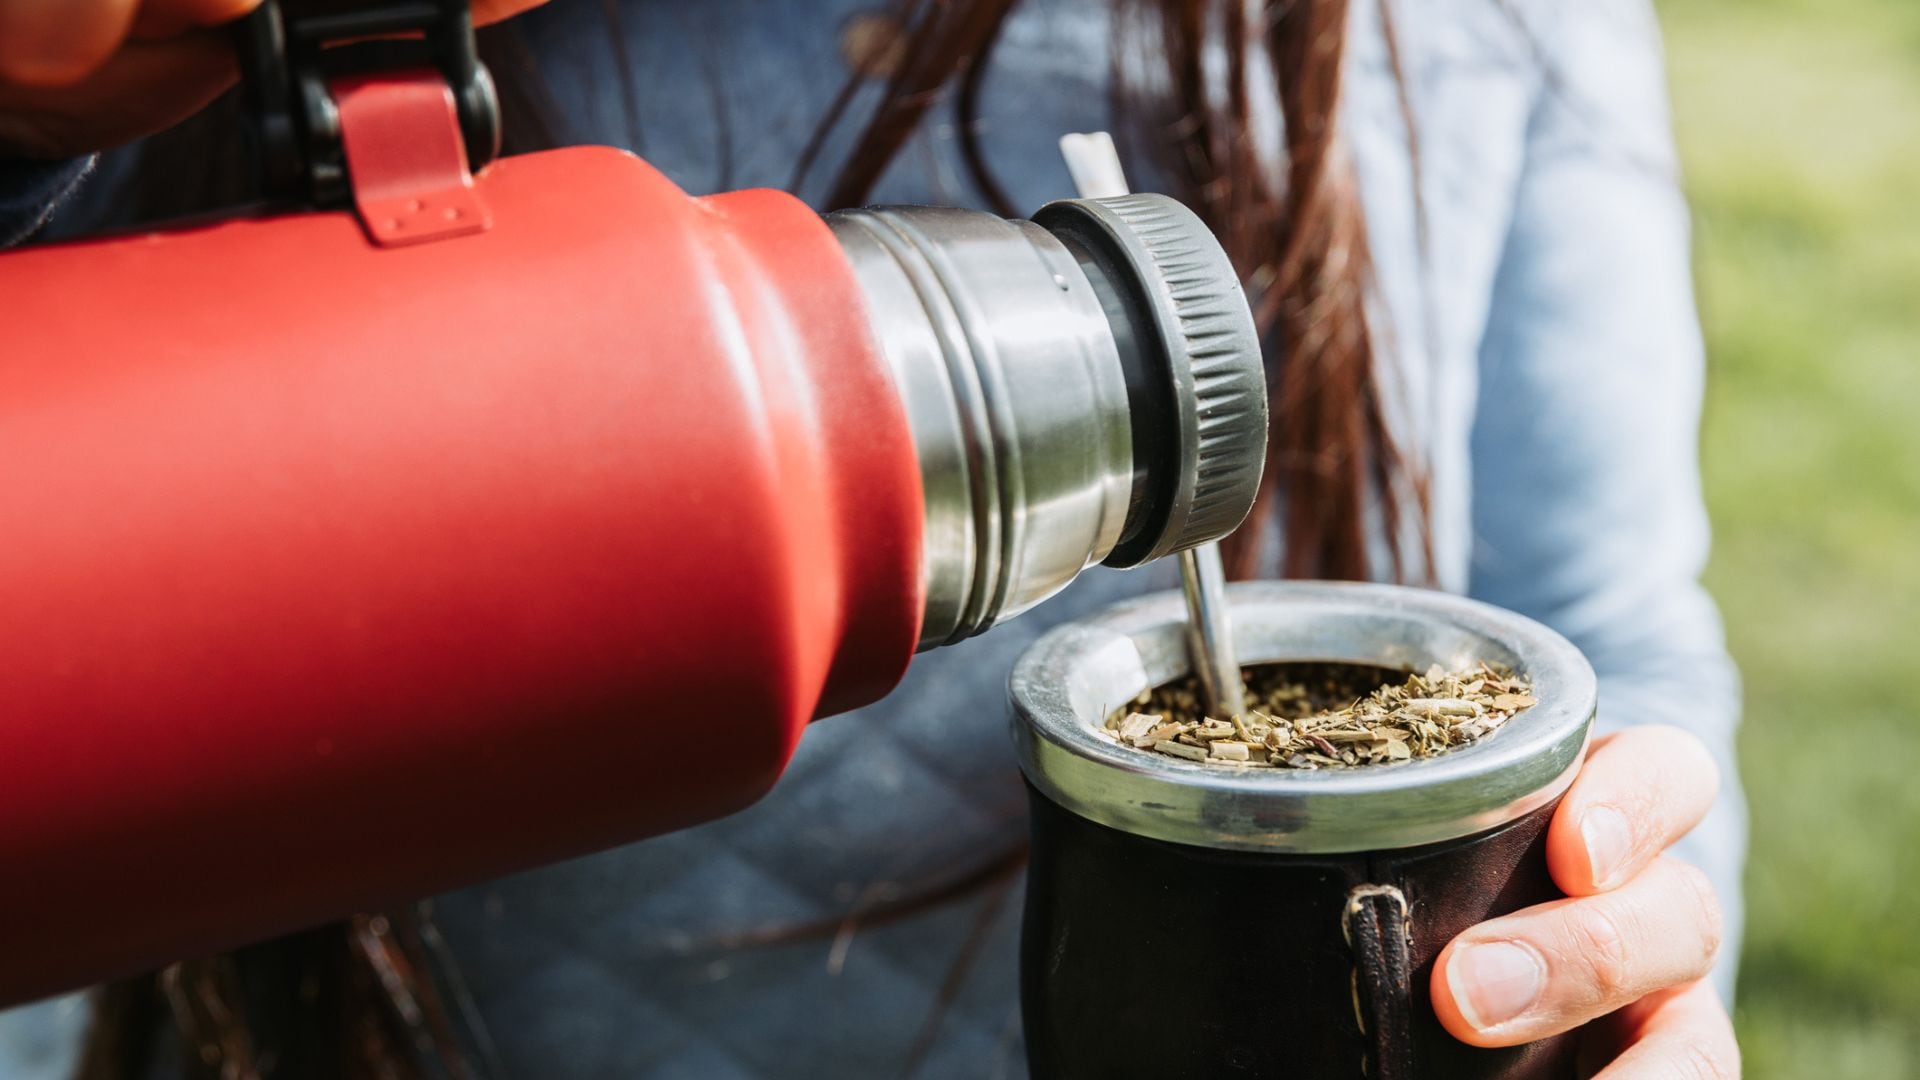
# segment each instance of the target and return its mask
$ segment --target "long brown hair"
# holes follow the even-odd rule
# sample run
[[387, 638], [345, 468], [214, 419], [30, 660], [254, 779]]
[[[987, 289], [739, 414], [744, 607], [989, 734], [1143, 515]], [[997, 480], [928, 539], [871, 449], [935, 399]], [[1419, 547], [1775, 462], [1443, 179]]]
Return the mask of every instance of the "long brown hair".
[[[1238, 576], [1364, 578], [1381, 571], [1400, 579], [1431, 577], [1423, 475], [1388, 430], [1367, 307], [1371, 268], [1356, 181], [1338, 120], [1350, 0], [1273, 0], [1257, 11], [1245, 0], [1114, 0], [1117, 28], [1112, 85], [1121, 138], [1153, 155], [1174, 191], [1212, 226], [1243, 276], [1266, 345], [1272, 420], [1268, 464], [1254, 512], [1227, 545], [1230, 570]], [[409, 913], [369, 916], [104, 987], [78, 1075], [85, 1080], [124, 1080], [144, 1073], [157, 1026], [171, 1014], [188, 1076], [276, 1078], [484, 1076], [487, 1048], [459, 1035], [434, 980], [432, 924]], [[886, 93], [830, 176], [826, 208], [861, 204], [936, 102], [953, 92], [964, 162], [983, 199], [1003, 215], [1016, 213], [986, 163], [975, 120], [992, 49], [1017, 0], [901, 0], [893, 20], [902, 35], [884, 73], [856, 72], [833, 102], [795, 166], [793, 187], [807, 178], [866, 77], [886, 78]], [[144, 165], [164, 182], [137, 185], [138, 209], [151, 216], [205, 209], [208, 190], [223, 203], [237, 200], [235, 158], [212, 149], [235, 122], [232, 112], [205, 115], [150, 143]], [[509, 151], [550, 145], [549, 109], [530, 53], [508, 27], [483, 33], [483, 50], [504, 92]], [[899, 918], [970, 889], [1004, 889], [1023, 853], [993, 852], [981, 869], [858, 914], [865, 925]], [[753, 941], [831, 936], [844, 922], [770, 928]], [[1386, 535], [1390, 566], [1370, 565], [1368, 538], [1374, 524]], [[1268, 69], [1279, 101], [1256, 102], [1257, 67]], [[1255, 126], [1278, 112], [1277, 153]], [[1403, 532], [1412, 534], [1423, 565], [1406, 566]], [[602, 5], [619, 41], [617, 0]], [[1157, 43], [1148, 56], [1126, 55], [1145, 41]], [[619, 87], [629, 104], [634, 96], [629, 72]], [[181, 191], [201, 191], [199, 204], [180, 202]], [[1209, 54], [1222, 57], [1223, 70], [1209, 70]]]

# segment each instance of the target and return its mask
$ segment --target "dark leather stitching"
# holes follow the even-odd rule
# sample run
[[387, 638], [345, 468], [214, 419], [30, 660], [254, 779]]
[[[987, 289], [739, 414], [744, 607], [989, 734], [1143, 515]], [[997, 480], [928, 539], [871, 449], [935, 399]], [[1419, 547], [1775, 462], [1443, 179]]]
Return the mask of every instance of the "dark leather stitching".
[[1401, 890], [1393, 885], [1365, 884], [1350, 890], [1341, 914], [1342, 932], [1353, 958], [1352, 988], [1355, 1018], [1368, 1049], [1360, 1073], [1378, 1080], [1412, 1080], [1410, 922], [1407, 902]]

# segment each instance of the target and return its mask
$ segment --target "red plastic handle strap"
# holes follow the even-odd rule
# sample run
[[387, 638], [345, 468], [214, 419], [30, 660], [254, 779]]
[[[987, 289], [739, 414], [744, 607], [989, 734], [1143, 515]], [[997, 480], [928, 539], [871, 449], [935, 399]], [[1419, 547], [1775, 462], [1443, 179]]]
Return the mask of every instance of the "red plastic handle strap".
[[370, 239], [381, 247], [394, 247], [473, 234], [486, 230], [491, 223], [488, 209], [475, 190], [452, 91], [438, 71], [425, 69], [336, 78], [329, 83], [339, 115], [342, 138], [356, 209]]

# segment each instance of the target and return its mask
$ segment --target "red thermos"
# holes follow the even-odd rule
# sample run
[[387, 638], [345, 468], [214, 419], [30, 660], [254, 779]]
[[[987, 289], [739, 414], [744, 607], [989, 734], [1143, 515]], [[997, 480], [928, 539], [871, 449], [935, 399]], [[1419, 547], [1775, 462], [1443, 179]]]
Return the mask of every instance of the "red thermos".
[[1095, 561], [1129, 566], [1229, 532], [1249, 507], [1265, 438], [1263, 379], [1245, 303], [1218, 248], [1191, 214], [1156, 196], [1054, 204], [1029, 222], [912, 207], [820, 217], [788, 195], [763, 190], [691, 199], [634, 157], [591, 147], [506, 159], [473, 178], [422, 180], [451, 121], [445, 86], [425, 78], [336, 84], [358, 211], [289, 213], [29, 249], [0, 256], [0, 293], [10, 313], [0, 352], [0, 961], [0, 1002], [12, 1002], [694, 823], [742, 808], [773, 785], [808, 720], [883, 696], [917, 649], [960, 639], [1044, 598]]

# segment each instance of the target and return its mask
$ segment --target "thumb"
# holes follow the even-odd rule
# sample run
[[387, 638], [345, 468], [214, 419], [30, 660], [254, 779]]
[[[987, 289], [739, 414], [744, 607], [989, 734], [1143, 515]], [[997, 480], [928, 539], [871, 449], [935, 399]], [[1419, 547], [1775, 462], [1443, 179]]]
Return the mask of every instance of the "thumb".
[[161, 38], [174, 36], [190, 30], [220, 26], [243, 18], [259, 5], [260, 0], [143, 0], [134, 27], [134, 36], [146, 38]]
[[0, 80], [26, 86], [62, 86], [78, 82], [99, 67], [119, 48], [129, 32], [138, 7], [135, 0], [0, 0]]
[[484, 25], [503, 20], [544, 4], [547, 0], [474, 0], [471, 7], [476, 25]]
[[208, 104], [234, 80], [235, 59], [227, 35], [213, 31], [200, 31], [160, 41], [131, 41], [105, 64], [75, 84], [57, 87], [11, 86], [0, 84], [0, 154], [49, 159], [68, 157], [112, 147], [172, 125]]

